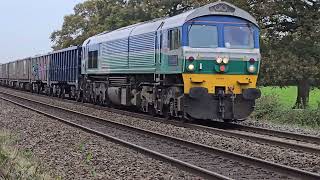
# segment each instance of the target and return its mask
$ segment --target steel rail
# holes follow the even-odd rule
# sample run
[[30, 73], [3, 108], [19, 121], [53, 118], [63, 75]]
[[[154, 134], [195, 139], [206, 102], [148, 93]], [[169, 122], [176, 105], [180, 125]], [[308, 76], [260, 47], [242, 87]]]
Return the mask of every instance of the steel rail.
[[[286, 142], [287, 139], [293, 140], [315, 144], [320, 146], [320, 138], [315, 136], [310, 136], [291, 133], [271, 130], [268, 129], [258, 128], [236, 124], [227, 124], [233, 128], [231, 129], [224, 129], [211, 127], [197, 124], [193, 123], [183, 123], [178, 121], [172, 120], [166, 120], [163, 118], [150, 116], [145, 114], [132, 112], [118, 109], [110, 108], [103, 107], [90, 104], [85, 104], [85, 106], [101, 110], [106, 110], [106, 111], [115, 113], [127, 116], [149, 120], [169, 124], [186, 128], [195, 129], [208, 132], [210, 133], [221, 134], [231, 137], [236, 137], [250, 140], [277, 146], [280, 146], [293, 149], [316, 154], [320, 154], [320, 150], [319, 148], [306, 145], [302, 144], [296, 144], [292, 142]], [[262, 137], [256, 135], [267, 135], [269, 136], [283, 138], [283, 140], [272, 139], [269, 137]], [[232, 130], [233, 129], [241, 131], [256, 133], [254, 134], [245, 134]], [[224, 122], [220, 125], [226, 125]], [[213, 122], [218, 124], [221, 122]]]
[[230, 180], [232, 179], [222, 175], [208, 170], [194, 165], [174, 158], [143, 147], [120, 139], [101, 132], [73, 122], [56, 116], [34, 108], [30, 107], [27, 106], [21, 103], [2, 97], [0, 97], [0, 99], [1, 99], [24, 108], [28, 109], [43, 115], [50, 118], [55, 119], [63, 123], [65, 123], [73, 127], [75, 127], [83, 130], [87, 132], [104, 138], [116, 143], [118, 143], [136, 150], [139, 152], [146, 154], [156, 159], [161, 160], [165, 162], [169, 162], [170, 163], [178, 168], [202, 177], [208, 179], [226, 180]]
[[[196, 147], [200, 149], [213, 152], [227, 156], [256, 165], [262, 167], [266, 168], [273, 171], [284, 174], [289, 175], [292, 177], [307, 179], [319, 179], [320, 175], [318, 174], [313, 173], [294, 168], [274, 163], [255, 158], [250, 157], [235, 153], [207, 146], [200, 144], [187, 141], [177, 138], [171, 137], [157, 133], [141, 129], [123, 124], [114, 122], [94, 116], [82, 113], [59, 107], [51, 105], [21, 97], [9, 94], [3, 93], [5, 95], [32, 102], [36, 103], [53, 108], [82, 115], [88, 117], [101, 121], [107, 121], [111, 123], [123, 126], [127, 128], [134, 129], [138, 131], [144, 132], [149, 134], [156, 135], [165, 139], [171, 140], [173, 141], [182, 143], [187, 144], [190, 146]], [[5, 100], [9, 100], [10, 102], [17, 103], [15, 101], [1, 97]], [[21, 105], [26, 108], [29, 108], [24, 105], [20, 103], [21, 104], [18, 103], [21, 107]]]
[[[316, 154], [320, 154], [320, 150], [319, 148], [306, 145], [302, 144], [298, 144], [285, 141], [288, 140], [293, 140], [315, 144], [320, 146], [320, 137], [304, 135], [293, 133], [286, 132], [254, 127], [235, 124], [216, 122], [211, 122], [214, 126], [218, 125], [224, 127], [229, 126], [232, 128], [218, 128], [206, 126], [198, 124], [190, 123], [182, 123], [178, 121], [174, 120], [166, 120], [163, 118], [150, 116], [150, 115], [128, 111], [119, 109], [104, 107], [86, 103], [79, 103], [75, 101], [65, 99], [64, 101], [85, 106], [88, 107], [115, 113], [127, 116], [149, 120], [160, 122], [182, 127], [195, 129], [205, 131], [210, 133], [221, 134], [231, 137], [236, 137], [250, 140], [277, 146], [280, 146], [293, 149]], [[271, 139], [270, 137], [262, 137], [257, 135], [265, 135], [282, 138], [284, 139], [282, 140]], [[232, 129], [242, 131], [255, 133], [256, 135], [253, 134], [244, 134], [240, 132], [232, 131]], [[54, 98], [62, 102], [62, 99], [54, 97]], [[40, 95], [47, 98], [49, 96]], [[35, 94], [29, 93], [33, 95]]]
[[[154, 117], [146, 114], [132, 112], [118, 109], [110, 108], [103, 107], [90, 104], [85, 104], [85, 106], [101, 110], [105, 110], [111, 112], [127, 116], [149, 120], [169, 124], [186, 128], [195, 129], [205, 131], [210, 133], [221, 134], [231, 137], [236, 137], [250, 140], [277, 146], [280, 146], [293, 149], [316, 154], [320, 154], [320, 149], [316, 147], [309, 146], [304, 144], [297, 144], [292, 142], [288, 142], [285, 140], [292, 140], [310, 143], [311, 144], [320, 146], [320, 138], [315, 136], [311, 136], [273, 130], [253, 127], [236, 124], [227, 124], [227, 125], [233, 127], [228, 129], [217, 128], [193, 123], [181, 122], [174, 120], [167, 120], [163, 118], [158, 117]], [[246, 134], [239, 132], [233, 130], [235, 130], [255, 133], [253, 134]], [[214, 122], [215, 124], [219, 124], [223, 126], [226, 126], [226, 123]], [[273, 137], [283, 138], [283, 140], [270, 139]], [[271, 137], [262, 137], [258, 135], [267, 135]]]
[[303, 141], [311, 143], [316, 143], [320, 145], [320, 137], [293, 133], [282, 131], [273, 130], [262, 128], [247, 126], [236, 124], [235, 127], [240, 130], [252, 132], [256, 133], [256, 132], [272, 136], [280, 137], [285, 138], [296, 140]]
[[[320, 148], [310, 146], [302, 144], [297, 144], [292, 142], [288, 142], [286, 141], [288, 137], [286, 136], [281, 136], [281, 138], [285, 138], [286, 139], [280, 140], [273, 139], [270, 137], [264, 137], [258, 136], [262, 134], [259, 131], [249, 131], [254, 133], [256, 134], [245, 134], [241, 132], [242, 131], [244, 131], [244, 129], [240, 129], [240, 131], [240, 132], [232, 130], [227, 130], [210, 127], [200, 125], [192, 124], [188, 124], [188, 125], [184, 127], [189, 127], [191, 128], [200, 130], [205, 131], [210, 133], [221, 134], [231, 137], [236, 137], [250, 140], [255, 141], [260, 143], [264, 143], [277, 146], [280, 146], [293, 149], [294, 150], [299, 150], [305, 152], [313, 153], [319, 155], [320, 153]], [[292, 138], [289, 139], [296, 140], [300, 138], [294, 138], [294, 136], [288, 136]], [[315, 145], [320, 146], [319, 143]], [[266, 135], [270, 136], [272, 135], [267, 134]], [[238, 130], [239, 130], [239, 129], [235, 129]], [[274, 136], [277, 137], [279, 136]], [[320, 143], [320, 138], [319, 141]]]

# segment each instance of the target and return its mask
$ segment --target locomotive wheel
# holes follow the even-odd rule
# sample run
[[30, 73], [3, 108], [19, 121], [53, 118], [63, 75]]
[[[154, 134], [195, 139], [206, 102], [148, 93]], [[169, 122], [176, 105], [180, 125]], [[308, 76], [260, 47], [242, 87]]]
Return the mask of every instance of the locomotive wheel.
[[151, 116], [155, 117], [157, 115], [156, 110], [153, 105], [148, 105], [148, 112]]
[[169, 114], [171, 117], [175, 117], [174, 103], [174, 101], [172, 100], [170, 100], [169, 109]]
[[112, 103], [111, 102], [109, 99], [107, 92], [105, 94], [105, 101], [103, 102], [103, 106], [110, 107]]
[[197, 120], [189, 116], [186, 117], [183, 117], [182, 120], [184, 123], [193, 123]]
[[92, 101], [92, 103], [95, 105], [99, 105], [99, 96], [96, 97], [95, 95], [92, 99], [91, 97]]
[[168, 105], [163, 105], [163, 111], [162, 109], [163, 113], [163, 117], [167, 120], [170, 120], [172, 116], [171, 117], [170, 111]]
[[103, 95], [101, 91], [98, 99], [98, 105], [103, 106], [104, 104], [103, 99]]

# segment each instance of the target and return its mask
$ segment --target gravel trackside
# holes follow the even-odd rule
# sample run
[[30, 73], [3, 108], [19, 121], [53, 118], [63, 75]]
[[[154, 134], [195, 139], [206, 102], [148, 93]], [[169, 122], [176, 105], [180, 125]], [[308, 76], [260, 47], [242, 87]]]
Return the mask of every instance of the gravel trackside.
[[55, 179], [145, 179], [201, 179], [191, 174], [182, 171], [166, 163], [156, 160], [130, 149], [108, 141], [106, 139], [90, 134], [69, 126], [57, 121], [38, 114], [7, 102], [0, 100], [0, 129], [4, 129], [8, 130], [12, 133], [17, 135], [18, 144], [17, 145], [19, 149], [30, 151], [36, 157], [39, 162], [49, 173]]
[[308, 135], [316, 136], [320, 137], [320, 130], [311, 129], [303, 128], [297, 126], [289, 125], [285, 125], [275, 124], [269, 121], [270, 122], [264, 121], [258, 121], [253, 119], [249, 119], [249, 120], [242, 122], [240, 124], [248, 126], [258, 127], [268, 129], [293, 133]]

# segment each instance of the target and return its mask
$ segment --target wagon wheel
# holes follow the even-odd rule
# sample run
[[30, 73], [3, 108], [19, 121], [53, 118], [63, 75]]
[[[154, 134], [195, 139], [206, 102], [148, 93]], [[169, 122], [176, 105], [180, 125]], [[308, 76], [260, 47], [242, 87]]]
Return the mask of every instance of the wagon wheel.
[[77, 92], [76, 93], [75, 97], [77, 102], [81, 102], [83, 100], [82, 95], [83, 94], [82, 90], [80, 90]]
[[29, 89], [30, 92], [33, 93], [33, 85], [32, 83]]
[[69, 93], [69, 98], [74, 99], [75, 101], [77, 94], [77, 92], [75, 87], [71, 87], [71, 89]]
[[61, 95], [60, 93], [60, 98], [65, 99], [65, 88], [62, 88]]
[[57, 97], [60, 98], [61, 92], [61, 91], [60, 87], [57, 87], [56, 94]]
[[40, 94], [41, 90], [41, 88], [39, 84], [37, 86], [37, 94]]
[[68, 98], [70, 99], [74, 99], [74, 92], [73, 94], [71, 89], [68, 94]]
[[48, 96], [52, 96], [53, 92], [52, 86], [51, 88], [49, 85], [48, 90]]

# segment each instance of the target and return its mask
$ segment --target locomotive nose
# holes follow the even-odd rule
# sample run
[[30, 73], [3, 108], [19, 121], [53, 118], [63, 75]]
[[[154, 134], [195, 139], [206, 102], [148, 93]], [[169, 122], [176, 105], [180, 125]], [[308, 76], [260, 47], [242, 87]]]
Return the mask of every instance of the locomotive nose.
[[255, 104], [255, 98], [259, 97], [259, 90], [249, 89], [251, 90], [246, 91], [246, 95], [238, 95], [236, 96], [224, 94], [223, 92], [220, 94], [209, 94], [208, 89], [201, 87], [195, 87], [190, 89], [190, 93], [184, 97], [184, 101], [185, 111], [189, 116], [195, 119], [200, 119], [215, 120], [219, 119], [226, 120], [237, 120], [246, 118], [253, 112]]

